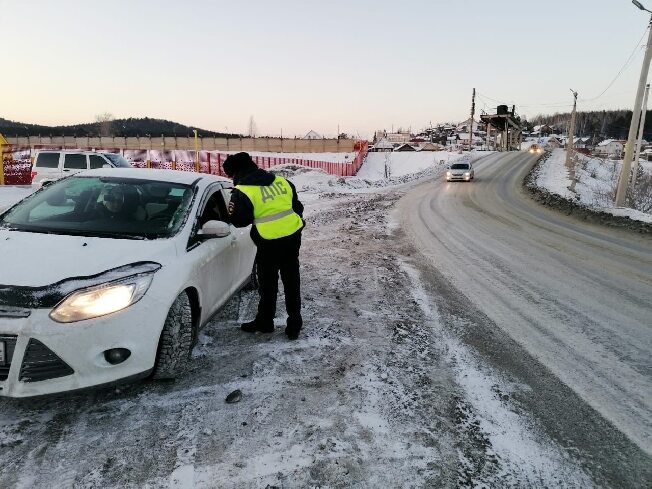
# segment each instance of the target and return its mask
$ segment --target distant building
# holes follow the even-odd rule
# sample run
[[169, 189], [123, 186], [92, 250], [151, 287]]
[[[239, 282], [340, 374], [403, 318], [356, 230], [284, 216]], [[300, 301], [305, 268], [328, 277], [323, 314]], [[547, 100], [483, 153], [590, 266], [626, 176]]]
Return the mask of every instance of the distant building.
[[310, 130], [303, 138], [304, 139], [311, 140], [318, 139], [322, 139], [322, 136], [317, 133], [314, 130]]
[[399, 152], [412, 152], [416, 151], [415, 147], [411, 145], [408, 143], [404, 143], [395, 148], [394, 151]]
[[624, 147], [624, 143], [620, 141], [611, 139], [608, 139], [601, 142], [596, 146], [594, 150], [594, 154], [601, 156], [608, 157], [614, 157], [621, 158], [623, 154]]
[[390, 152], [394, 150], [394, 145], [388, 141], [384, 138], [383, 138], [379, 140], [369, 149], [369, 151], [374, 152]]
[[435, 143], [426, 142], [426, 143], [422, 145], [419, 149], [419, 151], [440, 151], [444, 149], [445, 148], [441, 144]]

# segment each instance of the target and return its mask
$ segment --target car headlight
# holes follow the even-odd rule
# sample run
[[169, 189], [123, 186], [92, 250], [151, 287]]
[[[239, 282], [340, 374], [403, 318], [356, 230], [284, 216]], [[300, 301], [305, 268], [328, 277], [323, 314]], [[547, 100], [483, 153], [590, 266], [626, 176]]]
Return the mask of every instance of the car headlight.
[[464, 176], [468, 176], [466, 177], [470, 176], [470, 172], [466, 172], [465, 171]]
[[146, 273], [92, 287], [76, 291], [69, 295], [50, 312], [50, 318], [61, 323], [70, 323], [98, 317], [113, 313], [122, 310], [139, 301], [147, 291], [153, 279], [153, 273]]
[[447, 171], [446, 174], [447, 176], [451, 176], [452, 174], [452, 172], [451, 171]]

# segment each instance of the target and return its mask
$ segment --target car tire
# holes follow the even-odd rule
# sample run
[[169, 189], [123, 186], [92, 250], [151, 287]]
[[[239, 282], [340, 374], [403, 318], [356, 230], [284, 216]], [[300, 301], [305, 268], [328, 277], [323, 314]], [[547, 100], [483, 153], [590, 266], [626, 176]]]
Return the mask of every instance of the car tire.
[[243, 289], [247, 290], [256, 291], [259, 289], [259, 284], [257, 270], [257, 262], [254, 260], [250, 277], [250, 279]]
[[189, 360], [193, 342], [193, 324], [190, 300], [186, 292], [182, 292], [173, 303], [166, 318], [159, 342], [156, 362], [152, 378], [157, 379], [175, 379], [185, 368]]

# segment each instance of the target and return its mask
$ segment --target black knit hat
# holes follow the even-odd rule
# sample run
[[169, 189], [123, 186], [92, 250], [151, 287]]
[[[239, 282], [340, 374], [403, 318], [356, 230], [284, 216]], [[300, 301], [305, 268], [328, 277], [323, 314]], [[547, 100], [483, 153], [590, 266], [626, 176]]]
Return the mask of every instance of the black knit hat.
[[224, 171], [228, 176], [232, 177], [241, 172], [257, 168], [256, 164], [248, 153], [244, 152], [239, 152], [231, 155], [226, 158], [223, 164]]

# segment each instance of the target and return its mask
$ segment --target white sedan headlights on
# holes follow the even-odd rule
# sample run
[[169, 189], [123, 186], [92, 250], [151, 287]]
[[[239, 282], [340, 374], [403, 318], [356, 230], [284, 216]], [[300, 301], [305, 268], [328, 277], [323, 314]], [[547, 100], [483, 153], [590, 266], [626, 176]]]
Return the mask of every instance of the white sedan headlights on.
[[131, 277], [76, 291], [67, 297], [53, 309], [49, 316], [55, 321], [62, 323], [70, 323], [98, 317], [120, 311], [139, 301], [147, 291], [153, 279], [153, 273], [148, 273]]

